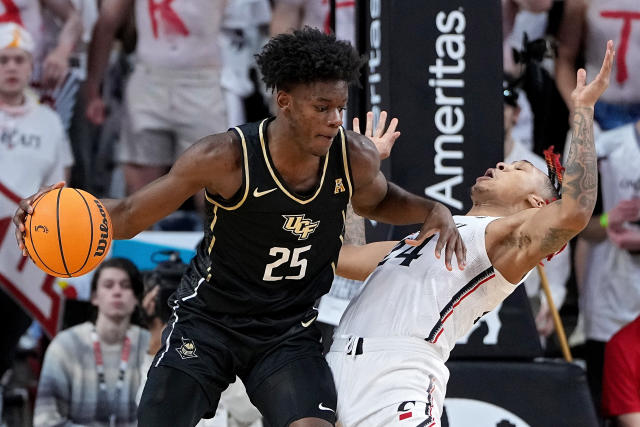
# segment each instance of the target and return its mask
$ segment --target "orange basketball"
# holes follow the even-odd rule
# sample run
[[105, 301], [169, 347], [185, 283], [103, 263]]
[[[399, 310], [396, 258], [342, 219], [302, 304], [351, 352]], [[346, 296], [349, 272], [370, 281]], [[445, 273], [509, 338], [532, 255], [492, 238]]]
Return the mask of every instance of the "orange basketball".
[[27, 216], [26, 222], [25, 245], [30, 256], [34, 263], [48, 274], [59, 277], [73, 277], [83, 275], [94, 269], [104, 258], [108, 252], [112, 238], [112, 227], [109, 215], [101, 201], [85, 191], [73, 188], [54, 189], [36, 199], [33, 204], [33, 213]]

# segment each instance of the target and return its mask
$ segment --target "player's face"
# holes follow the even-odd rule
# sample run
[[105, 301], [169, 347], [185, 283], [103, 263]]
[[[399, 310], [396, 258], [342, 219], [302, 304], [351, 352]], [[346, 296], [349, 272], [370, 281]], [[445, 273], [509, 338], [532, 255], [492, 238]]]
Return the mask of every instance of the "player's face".
[[343, 121], [343, 112], [347, 104], [348, 84], [344, 81], [330, 81], [296, 85], [289, 93], [290, 97], [288, 107], [285, 111], [297, 137], [299, 143], [303, 144], [304, 148], [314, 155], [321, 156], [325, 155], [328, 151], [334, 138], [338, 133]]
[[30, 53], [18, 48], [5, 48], [0, 51], [0, 94], [13, 95], [21, 93], [27, 85], [31, 77], [32, 65], [32, 59]]
[[92, 302], [98, 309], [99, 313], [113, 319], [119, 319], [131, 316], [135, 309], [137, 301], [131, 285], [131, 281], [127, 272], [119, 268], [111, 267], [105, 267], [100, 271], [100, 275], [97, 281], [96, 289], [92, 297]]
[[508, 204], [516, 204], [526, 200], [533, 194], [542, 198], [543, 191], [547, 177], [544, 173], [527, 161], [521, 160], [509, 164], [502, 162], [497, 163], [495, 168], [488, 169], [483, 176], [478, 177], [475, 184], [472, 188], [472, 197], [474, 201], [491, 200], [500, 200]]

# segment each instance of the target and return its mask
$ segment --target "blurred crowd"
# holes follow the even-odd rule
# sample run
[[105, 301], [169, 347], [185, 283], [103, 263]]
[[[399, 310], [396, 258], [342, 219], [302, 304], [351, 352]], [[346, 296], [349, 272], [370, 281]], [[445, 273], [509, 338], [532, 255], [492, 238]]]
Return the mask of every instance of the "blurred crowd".
[[[0, 9], [0, 186], [19, 199], [33, 193], [41, 186], [62, 180], [99, 197], [124, 197], [164, 174], [184, 150], [204, 136], [270, 115], [271, 98], [263, 86], [253, 58], [270, 36], [307, 25], [331, 31], [329, 0], [1, 0]], [[543, 153], [551, 146], [563, 153], [571, 120], [571, 94], [580, 66], [592, 77], [599, 71], [603, 45], [613, 39], [617, 53], [611, 84], [595, 108], [600, 199], [589, 227], [555, 258], [544, 262], [554, 302], [566, 323], [574, 356], [584, 361], [592, 395], [603, 423], [640, 426], [640, 191], [640, 81], [632, 72], [640, 62], [640, 3], [636, 0], [502, 0], [504, 85], [504, 160], [528, 160], [544, 172], [548, 167]], [[0, 287], [0, 315], [5, 325], [0, 333], [0, 388], [4, 393], [3, 421], [8, 425], [108, 425], [112, 416], [119, 425], [135, 425], [136, 400], [152, 356], [159, 347], [167, 296], [159, 285], [149, 285], [130, 260], [114, 258], [104, 263], [92, 278], [88, 310], [81, 308], [65, 316], [65, 329], [49, 341], [30, 316]], [[231, 426], [259, 426], [261, 421], [237, 380], [224, 395], [215, 417], [202, 425]], [[533, 274], [525, 281], [540, 337], [550, 357], [559, 354], [550, 305], [542, 293], [538, 274]], [[195, 197], [178, 212], [156, 224], [157, 231], [200, 231], [203, 197]], [[337, 37], [355, 42], [355, 1], [335, 0], [335, 30]]]

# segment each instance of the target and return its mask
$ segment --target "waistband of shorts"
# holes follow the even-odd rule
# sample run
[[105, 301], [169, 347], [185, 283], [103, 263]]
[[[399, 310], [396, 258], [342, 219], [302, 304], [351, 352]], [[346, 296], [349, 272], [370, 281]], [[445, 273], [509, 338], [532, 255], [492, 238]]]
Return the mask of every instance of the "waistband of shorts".
[[334, 339], [329, 352], [340, 352], [348, 355], [355, 356], [369, 352], [392, 351], [414, 351], [432, 354], [436, 356], [441, 357], [438, 351], [431, 346], [426, 340], [416, 337], [400, 337], [396, 336], [390, 337], [361, 337], [350, 335], [352, 336], [345, 336]]
[[176, 79], [201, 80], [219, 79], [221, 74], [221, 68], [216, 66], [199, 67], [177, 68], [168, 68], [146, 64], [142, 62], [136, 62], [134, 66], [134, 72], [142, 73], [143, 75], [151, 77]]

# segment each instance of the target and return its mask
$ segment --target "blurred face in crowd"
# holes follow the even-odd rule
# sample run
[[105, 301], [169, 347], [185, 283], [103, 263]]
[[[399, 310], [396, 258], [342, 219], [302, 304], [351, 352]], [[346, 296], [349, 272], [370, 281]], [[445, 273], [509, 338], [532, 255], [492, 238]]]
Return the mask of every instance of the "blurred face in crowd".
[[131, 316], [135, 309], [138, 302], [133, 290], [130, 278], [125, 270], [114, 267], [105, 267], [100, 271], [95, 290], [93, 293], [91, 301], [98, 309], [99, 316], [102, 315], [115, 319], [119, 319]]
[[4, 49], [0, 50], [0, 96], [15, 96], [22, 93], [30, 80], [32, 71], [32, 58], [30, 54], [21, 48], [9, 47]]

